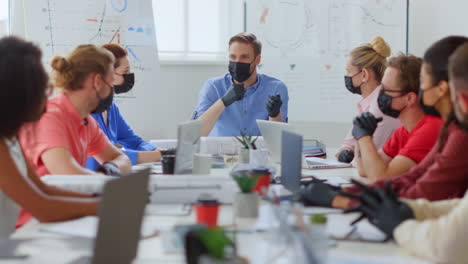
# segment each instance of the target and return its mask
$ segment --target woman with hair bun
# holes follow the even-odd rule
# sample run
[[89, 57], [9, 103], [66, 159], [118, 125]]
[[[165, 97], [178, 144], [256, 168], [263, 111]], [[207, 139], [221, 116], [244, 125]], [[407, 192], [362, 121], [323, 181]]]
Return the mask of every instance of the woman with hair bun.
[[[37, 175], [56, 174], [64, 175], [73, 174], [81, 175], [102, 173], [108, 175], [117, 175], [131, 171], [131, 161], [109, 141], [90, 114], [103, 112], [112, 104], [114, 92], [112, 86], [114, 75], [114, 56], [106, 49], [92, 45], [83, 45], [76, 47], [67, 57], [55, 56], [51, 62], [54, 86], [60, 88], [64, 91], [54, 98], [48, 101], [46, 111], [38, 121], [24, 125], [20, 132], [20, 141], [26, 155]], [[93, 156], [100, 164], [96, 171], [85, 169], [86, 161], [88, 156]], [[28, 219], [24, 214], [22, 222]]]
[[18, 140], [18, 132], [22, 125], [39, 120], [45, 111], [47, 96], [51, 94], [52, 89], [48, 84], [48, 77], [41, 63], [42, 54], [39, 48], [30, 42], [14, 37], [0, 38], [0, 82], [4, 85], [0, 86], [3, 102], [0, 106], [0, 160], [1, 167], [0, 174], [0, 221], [3, 225], [0, 229], [0, 236], [7, 237], [14, 229], [21, 207], [28, 211], [41, 222], [63, 221], [85, 216], [96, 215], [98, 200], [90, 194], [72, 192], [44, 184], [40, 179], [24, 155], [29, 150], [26, 146], [21, 147]]
[[[387, 59], [391, 54], [391, 49], [382, 37], [375, 37], [371, 43], [362, 45], [353, 49], [349, 55], [346, 67], [345, 86], [348, 91], [354, 94], [358, 94], [363, 98], [357, 105], [359, 114], [369, 112], [378, 118], [383, 118], [383, 121], [379, 123], [378, 127], [373, 137], [373, 142], [379, 150], [384, 143], [393, 133], [400, 124], [398, 119], [386, 116], [382, 113], [378, 106], [377, 100], [381, 89], [381, 83], [384, 72], [387, 66]], [[343, 141], [344, 142], [336, 156], [339, 161], [349, 163], [353, 161], [356, 142], [352, 134], [352, 127]]]

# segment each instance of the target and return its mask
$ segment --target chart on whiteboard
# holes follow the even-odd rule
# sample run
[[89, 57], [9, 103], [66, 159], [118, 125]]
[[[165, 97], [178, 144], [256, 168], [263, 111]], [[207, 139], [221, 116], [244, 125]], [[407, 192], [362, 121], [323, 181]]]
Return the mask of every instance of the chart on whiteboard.
[[[100, 45], [108, 43], [117, 43], [122, 45], [127, 49], [131, 66], [136, 76], [136, 86], [144, 87], [155, 83], [154, 77], [159, 70], [157, 54], [156, 39], [151, 1], [141, 0], [136, 1], [122, 0], [88, 0], [74, 1], [52, 0], [25, 0], [25, 21], [27, 38], [39, 43], [44, 53], [44, 62], [48, 70], [50, 70], [49, 61], [55, 55], [65, 56], [76, 46], [82, 44], [91, 44]], [[134, 89], [123, 96], [116, 99], [135, 98], [141, 89]]]
[[406, 1], [400, 0], [331, 0], [327, 1], [317, 0], [254, 0], [248, 2], [247, 30], [256, 34], [263, 44], [262, 57], [262, 62], [259, 66], [259, 72], [273, 76], [285, 82], [288, 87], [290, 97], [289, 114], [290, 121], [321, 121], [350, 122], [357, 112], [356, 105], [360, 97], [349, 93], [345, 88], [344, 83], [345, 67], [348, 54], [353, 48], [365, 43], [369, 43], [374, 36], [382, 36], [389, 44], [392, 49], [392, 55], [406, 51], [406, 32], [407, 26], [406, 7]]

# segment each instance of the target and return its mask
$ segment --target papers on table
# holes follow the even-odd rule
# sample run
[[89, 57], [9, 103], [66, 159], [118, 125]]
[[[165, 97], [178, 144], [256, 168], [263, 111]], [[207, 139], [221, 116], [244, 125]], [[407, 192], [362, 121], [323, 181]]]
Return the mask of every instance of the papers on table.
[[[81, 237], [86, 238], [94, 239], [97, 233], [97, 231], [99, 220], [98, 216], [88, 216], [73, 220], [56, 223], [52, 224], [48, 224], [41, 228], [41, 231], [54, 233], [64, 235]], [[147, 222], [143, 221], [142, 231], [141, 232], [143, 238], [151, 236], [157, 233], [158, 230]]]
[[366, 219], [361, 220], [361, 221], [353, 226], [350, 225], [351, 222], [357, 218], [360, 214], [328, 214], [327, 217], [327, 233], [331, 238], [340, 239], [358, 240], [362, 241], [377, 242], [382, 242], [386, 240], [386, 235], [378, 229], [373, 225]]
[[397, 263], [412, 264], [429, 264], [434, 262], [431, 262], [411, 257], [397, 256], [383, 256], [381, 255], [377, 256], [373, 256], [366, 254], [355, 254], [347, 252], [346, 253], [342, 252], [338, 253], [339, 252], [334, 252], [328, 255], [328, 260], [327, 264], [393, 264]]

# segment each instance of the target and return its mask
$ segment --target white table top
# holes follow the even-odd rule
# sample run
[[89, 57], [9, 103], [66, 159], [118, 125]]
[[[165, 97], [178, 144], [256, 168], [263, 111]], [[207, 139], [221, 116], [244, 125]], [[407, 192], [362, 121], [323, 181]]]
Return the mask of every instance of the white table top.
[[[30, 241], [22, 243], [18, 246], [18, 253], [30, 255], [28, 259], [16, 260], [0, 260], [0, 264], [5, 263], [67, 263], [83, 255], [90, 255], [92, 251], [92, 240], [49, 233], [39, 230], [49, 224], [42, 224], [33, 220], [15, 233], [11, 238], [18, 239], [33, 239]], [[378, 261], [369, 263], [422, 263], [406, 256], [393, 242], [383, 243], [365, 243], [338, 241], [337, 246], [329, 249], [328, 253], [329, 257], [340, 256], [360, 256], [370, 259], [374, 256], [379, 256]], [[169, 254], [164, 251], [161, 236], [145, 239], [140, 242], [137, 263], [184, 263], [184, 256], [180, 254]], [[262, 233], [254, 232], [242, 232], [238, 236], [239, 254], [249, 258], [254, 263], [265, 263], [265, 258], [258, 255], [263, 253], [255, 247], [255, 239], [261, 239]], [[161, 230], [168, 230], [176, 224], [195, 224], [195, 214], [193, 210], [189, 216], [145, 216], [145, 221]], [[348, 180], [358, 175], [353, 167], [345, 169], [304, 170], [303, 175], [313, 175], [320, 178]], [[234, 222], [232, 206], [227, 205], [221, 207], [218, 224], [222, 226], [232, 226]], [[237, 219], [238, 228], [242, 230], [252, 230], [256, 219]], [[148, 205], [167, 209], [180, 208], [181, 205]], [[225, 174], [226, 169], [212, 170], [212, 174]], [[360, 259], [351, 263], [363, 263]], [[332, 262], [336, 263], [347, 263], [345, 262]], [[388, 262], [382, 260], [390, 260]]]

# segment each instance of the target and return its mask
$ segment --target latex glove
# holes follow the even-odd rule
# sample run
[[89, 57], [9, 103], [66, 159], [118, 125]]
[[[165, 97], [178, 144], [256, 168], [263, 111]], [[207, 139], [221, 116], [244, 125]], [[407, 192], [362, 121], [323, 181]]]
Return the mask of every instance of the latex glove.
[[341, 151], [338, 156], [338, 161], [346, 163], [350, 163], [354, 158], [354, 151], [345, 149], [347, 150], [345, 150]]
[[222, 98], [221, 98], [225, 106], [226, 107], [227, 107], [233, 103], [242, 99], [243, 99], [245, 92], [244, 85], [243, 83], [237, 84], [235, 83], [231, 85], [231, 86]]
[[105, 174], [108, 175], [115, 176], [119, 176], [121, 175], [121, 171], [120, 170], [116, 164], [112, 162], [105, 162], [99, 166], [96, 170], [96, 172], [100, 172]]
[[391, 239], [393, 236], [394, 229], [404, 221], [410, 219], [414, 219], [414, 214], [411, 208], [405, 203], [399, 200], [393, 190], [390, 181], [385, 182], [385, 190], [382, 188], [378, 188], [373, 190], [355, 180], [351, 181], [358, 186], [362, 190], [362, 194], [358, 195], [342, 192], [340, 194], [360, 201], [361, 205], [344, 211], [345, 213], [356, 212], [361, 212], [364, 217], [368, 218], [369, 222], [385, 233]]
[[354, 119], [353, 124], [352, 134], [355, 139], [358, 140], [362, 137], [367, 136], [372, 136], [376, 129], [379, 122], [380, 122], [384, 119], [382, 118], [376, 118], [373, 114], [369, 112], [365, 112], [358, 116]]
[[298, 200], [306, 206], [315, 206], [330, 207], [332, 206], [332, 202], [335, 196], [340, 192], [341, 188], [333, 186], [326, 184], [319, 180], [312, 180], [306, 187], [301, 189], [298, 194]]
[[267, 109], [270, 117], [274, 118], [278, 116], [280, 112], [280, 109], [282, 105], [282, 102], [280, 94], [275, 94], [277, 95], [270, 95], [267, 103], [266, 106]]

